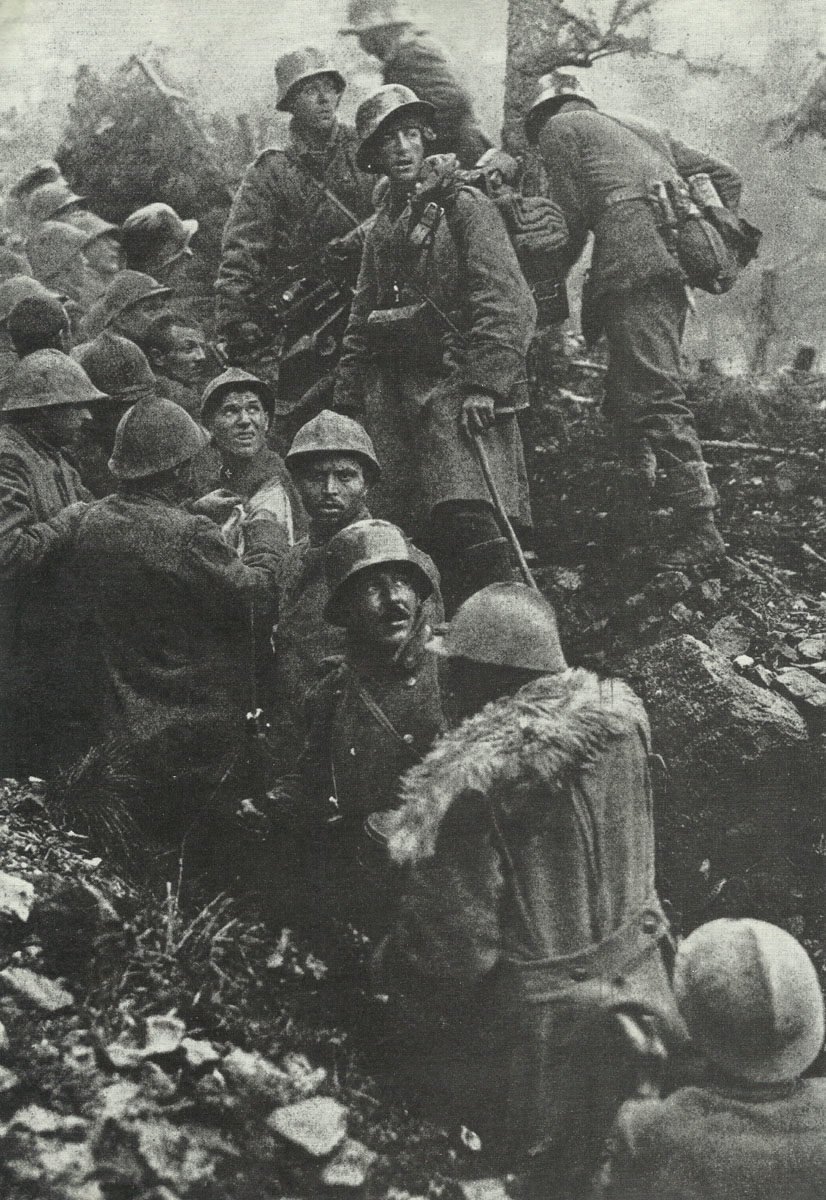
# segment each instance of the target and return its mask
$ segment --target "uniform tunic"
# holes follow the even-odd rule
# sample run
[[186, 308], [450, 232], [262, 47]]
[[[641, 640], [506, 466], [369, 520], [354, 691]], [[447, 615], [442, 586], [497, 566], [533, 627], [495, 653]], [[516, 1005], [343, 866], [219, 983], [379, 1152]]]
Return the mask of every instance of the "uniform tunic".
[[[448, 199], [430, 248], [423, 253], [409, 246], [410, 207], [388, 195], [366, 239], [360, 274], [337, 376], [333, 405], [360, 414], [383, 466], [382, 478], [371, 493], [373, 511], [421, 538], [437, 505], [450, 501], [491, 502], [471, 441], [460, 431], [459, 420], [465, 396], [479, 391], [492, 395], [501, 413], [484, 440], [505, 510], [522, 525], [530, 525], [530, 509], [521, 440], [513, 409], [525, 405], [526, 352], [534, 331], [536, 309], [501, 218], [492, 202], [474, 188], [462, 186]], [[417, 311], [390, 344], [377, 339], [368, 322], [371, 312], [417, 305]], [[450, 321], [456, 332], [421, 297], [427, 295]]]
[[669, 934], [655, 891], [652, 799], [648, 768], [649, 730], [642, 704], [625, 685], [573, 669], [559, 676], [546, 676], [493, 703], [445, 736], [403, 782], [403, 805], [390, 828], [390, 856], [412, 870], [401, 911], [378, 960], [379, 985], [430, 1003], [435, 1010], [424, 1036], [425, 1045], [445, 1019], [456, 1033], [452, 1050], [431, 1042], [432, 1068], [442, 1071], [465, 1123], [510, 1150], [551, 1150], [563, 1157], [601, 1111], [600, 1086], [608, 1090], [604, 1040], [597, 1033], [602, 1015], [620, 1003], [640, 1003], [667, 1027], [678, 1024], [660, 946]]
[[331, 240], [351, 232], [354, 223], [324, 195], [321, 185], [330, 191], [361, 221], [371, 214], [374, 179], [356, 167], [355, 156], [358, 143], [355, 131], [338, 124], [325, 151], [316, 152], [305, 145], [294, 130], [286, 150], [266, 149], [247, 170], [232, 205], [223, 236], [221, 265], [216, 283], [218, 327], [224, 329], [233, 322], [261, 320], [260, 293], [290, 266], [296, 266]]
[[5, 774], [43, 774], [71, 748], [82, 749], [84, 709], [74, 704], [76, 676], [80, 672], [80, 619], [65, 553], [79, 511], [68, 507], [91, 496], [61, 452], [33, 434], [8, 423], [0, 427], [0, 717], [0, 756]]
[[742, 189], [739, 175], [728, 165], [640, 122], [620, 120], [590, 108], [566, 108], [546, 121], [537, 142], [547, 176], [550, 197], [560, 206], [569, 229], [568, 262], [571, 266], [583, 251], [589, 232], [595, 236], [583, 322], [594, 318], [608, 335], [609, 351], [605, 414], [616, 423], [619, 439], [634, 444], [642, 437], [664, 454], [663, 466], [702, 458], [692, 415], [686, 405], [681, 379], [680, 347], [687, 309], [683, 272], [663, 241], [651, 206], [645, 199], [621, 197], [645, 195], [654, 181], [673, 181], [698, 173], [709, 173], [725, 205], [735, 209]]

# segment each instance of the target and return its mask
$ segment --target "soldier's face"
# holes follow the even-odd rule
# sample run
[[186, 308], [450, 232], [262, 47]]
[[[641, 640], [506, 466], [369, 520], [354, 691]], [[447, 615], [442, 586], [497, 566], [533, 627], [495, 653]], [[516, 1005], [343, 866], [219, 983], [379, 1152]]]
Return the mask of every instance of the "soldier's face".
[[67, 404], [47, 407], [32, 414], [31, 422], [42, 436], [53, 445], [60, 447], [68, 447], [73, 443], [79, 432], [82, 425], [91, 418], [90, 409], [84, 405]]
[[222, 456], [245, 459], [251, 458], [265, 447], [269, 421], [259, 396], [253, 390], [239, 390], [231, 392], [224, 397], [214, 415], [211, 425], [212, 437]]
[[421, 601], [405, 572], [392, 564], [372, 567], [357, 574], [348, 585], [346, 601], [349, 631], [361, 642], [380, 646], [389, 650], [397, 649], [407, 641], [413, 632]]
[[412, 184], [417, 180], [425, 155], [424, 137], [420, 128], [415, 125], [400, 123], [387, 129], [378, 139], [377, 164], [381, 172], [387, 175], [393, 184]]
[[98, 275], [107, 280], [117, 273], [120, 268], [120, 248], [117, 240], [107, 234], [97, 238], [85, 247], [84, 252], [91, 267]]
[[185, 384], [197, 384], [202, 379], [206, 360], [205, 339], [200, 331], [190, 327], [175, 325], [169, 331], [175, 345], [163, 355], [161, 366], [164, 373], [173, 379]]
[[319, 76], [304, 83], [297, 88], [292, 99], [291, 110], [296, 121], [305, 131], [318, 134], [329, 133], [333, 128], [340, 99], [340, 95], [332, 78], [328, 76]]
[[358, 459], [351, 456], [330, 454], [315, 456], [306, 464], [296, 476], [296, 483], [310, 521], [316, 530], [329, 536], [350, 524], [362, 510], [367, 489], [367, 484], [362, 466]]

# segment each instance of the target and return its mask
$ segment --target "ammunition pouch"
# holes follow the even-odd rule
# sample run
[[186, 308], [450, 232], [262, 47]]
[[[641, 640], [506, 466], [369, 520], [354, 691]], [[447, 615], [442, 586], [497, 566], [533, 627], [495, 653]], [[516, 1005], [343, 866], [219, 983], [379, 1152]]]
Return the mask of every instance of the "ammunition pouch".
[[426, 337], [433, 335], [432, 322], [427, 302], [423, 300], [401, 305], [373, 310], [367, 318], [367, 341], [372, 352], [380, 356], [409, 355], [424, 347]]
[[724, 294], [733, 287], [739, 277], [742, 268], [715, 225], [697, 211], [687, 214], [679, 223], [675, 232], [675, 256], [685, 274], [689, 286], [714, 294]]

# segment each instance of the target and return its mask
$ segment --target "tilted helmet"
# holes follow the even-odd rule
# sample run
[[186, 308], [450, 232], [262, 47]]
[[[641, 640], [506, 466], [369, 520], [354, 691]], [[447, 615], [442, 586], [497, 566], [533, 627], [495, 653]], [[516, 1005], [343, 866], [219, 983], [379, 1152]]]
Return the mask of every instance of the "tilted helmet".
[[824, 1041], [824, 1004], [816, 969], [800, 943], [783, 929], [760, 920], [723, 918], [698, 927], [681, 945], [676, 958], [674, 984], [678, 1007], [693, 1040], [711, 1061], [723, 1067], [727, 1075], [753, 1082], [778, 1082], [796, 1078], [816, 1059]]
[[57, 278], [83, 251], [90, 238], [79, 229], [67, 223], [49, 220], [40, 224], [29, 237], [26, 246], [27, 254], [35, 277], [45, 283]]
[[230, 367], [208, 383], [201, 398], [201, 420], [204, 425], [209, 425], [226, 392], [232, 390], [247, 390], [256, 392], [268, 417], [272, 421], [274, 410], [274, 395], [269, 386], [257, 376], [237, 367]]
[[547, 119], [562, 108], [565, 103], [572, 100], [579, 100], [595, 108], [596, 106], [583, 90], [580, 82], [576, 76], [562, 72], [551, 72], [540, 77], [532, 100], [525, 117], [525, 130], [528, 143], [533, 145], [537, 141], [541, 127]]
[[307, 46], [281, 56], [276, 62], [275, 71], [278, 94], [276, 106], [279, 111], [290, 111], [295, 92], [299, 85], [310, 79], [323, 76], [331, 78], [339, 94], [343, 93], [346, 87], [346, 82], [342, 74], [330, 64], [323, 53], [315, 47]]
[[42, 185], [31, 192], [26, 207], [27, 215], [32, 222], [38, 222], [54, 220], [85, 203], [86, 198], [74, 193], [65, 179], [62, 178]]
[[12, 186], [9, 192], [10, 198], [21, 203], [25, 203], [27, 197], [43, 185], [59, 181], [65, 182], [59, 164], [53, 160], [43, 160], [36, 161]]
[[116, 429], [113, 452], [108, 465], [112, 474], [119, 480], [134, 480], [149, 477], [170, 470], [192, 459], [208, 442], [206, 433], [181, 406], [172, 401], [158, 397], [138, 402], [123, 415]]
[[427, 645], [427, 650], [447, 658], [461, 658], [488, 665], [532, 671], [538, 674], [559, 674], [568, 668], [562, 651], [554, 609], [540, 593], [520, 583], [501, 582], [489, 585], [471, 596], [461, 605], [444, 634], [433, 638]]
[[46, 288], [43, 284], [29, 275], [17, 275], [0, 282], [0, 327], [5, 326], [11, 313], [20, 301], [32, 297], [53, 297], [55, 293]]
[[22, 411], [69, 404], [86, 405], [108, 397], [96, 388], [80, 365], [64, 353], [55, 349], [41, 349], [21, 358], [4, 380], [0, 392], [0, 408], [3, 412]]
[[372, 483], [381, 475], [381, 469], [371, 439], [361, 424], [343, 414], [325, 409], [298, 430], [284, 460], [290, 469], [294, 470], [311, 456], [337, 454], [351, 455], [359, 460], [365, 468], [367, 481]]
[[156, 395], [156, 380], [148, 361], [140, 348], [128, 339], [110, 330], [105, 330], [93, 340], [77, 346], [72, 352], [72, 356], [83, 368], [95, 386], [99, 388], [117, 402], [133, 404]]
[[423, 600], [433, 593], [433, 581], [415, 558], [410, 544], [401, 530], [391, 523], [371, 518], [357, 521], [341, 530], [328, 543], [325, 562], [325, 568], [330, 594], [324, 610], [324, 619], [335, 625], [344, 625], [343, 604], [345, 586], [355, 575], [372, 567], [387, 564], [402, 567]]
[[126, 269], [119, 272], [111, 281], [101, 299], [101, 314], [103, 326], [109, 325], [129, 309], [147, 299], [157, 296], [168, 296], [172, 294], [171, 289], [162, 284], [147, 274], [132, 270]]
[[193, 218], [183, 220], [170, 205], [158, 201], [147, 205], [130, 214], [124, 221], [120, 230], [121, 245], [128, 261], [142, 261], [165, 245], [169, 248], [163, 266], [186, 253], [191, 253], [190, 242], [199, 229], [199, 222]]
[[436, 110], [429, 102], [421, 101], [413, 90], [401, 84], [389, 84], [381, 87], [360, 105], [356, 114], [356, 128], [359, 141], [356, 157], [357, 165], [365, 171], [371, 167], [371, 156], [375, 147], [375, 140], [385, 123], [392, 117], [405, 114], [411, 118], [418, 118], [428, 125], [432, 123]]
[[412, 24], [412, 17], [408, 8], [396, 0], [350, 0], [348, 11], [349, 24], [338, 31], [344, 35], [357, 35], [370, 30], [398, 24]]

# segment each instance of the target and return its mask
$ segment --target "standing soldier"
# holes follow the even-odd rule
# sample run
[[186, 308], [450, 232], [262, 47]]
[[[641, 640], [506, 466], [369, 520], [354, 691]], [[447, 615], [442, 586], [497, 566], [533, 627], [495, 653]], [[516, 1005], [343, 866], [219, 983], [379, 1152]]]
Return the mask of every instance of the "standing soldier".
[[77, 660], [79, 622], [66, 555], [72, 534], [91, 497], [62, 451], [74, 441], [92, 402], [105, 399], [78, 365], [58, 349], [44, 349], [28, 355], [13, 368], [0, 391], [0, 559], [0, 768], [5, 775], [47, 774], [83, 749], [84, 730], [77, 728], [86, 713], [78, 700], [80, 664]]
[[510, 550], [498, 527], [489, 490], [480, 468], [475, 438], [483, 445], [501, 501], [512, 521], [527, 527], [531, 522], [526, 473], [515, 411], [527, 405], [525, 355], [534, 330], [535, 306], [504, 225], [493, 203], [478, 190], [458, 182], [453, 167], [425, 157], [425, 146], [432, 138], [433, 108], [404, 86], [391, 85], [381, 88], [358, 108], [359, 163], [388, 175], [390, 186], [366, 239], [360, 274], [338, 371], [333, 405], [361, 417], [376, 446], [384, 473], [374, 501], [376, 512], [400, 525], [431, 552], [455, 595], [465, 595], [494, 580], [512, 578]]
[[218, 327], [234, 345], [257, 347], [265, 340], [262, 326], [268, 288], [289, 269], [306, 263], [308, 273], [319, 268], [308, 261], [330, 241], [345, 236], [372, 211], [371, 198], [374, 181], [356, 163], [356, 132], [337, 121], [337, 110], [346, 85], [343, 76], [312, 46], [284, 55], [277, 61], [278, 111], [292, 113], [289, 142], [285, 150], [266, 148], [248, 169], [236, 194], [223, 235], [222, 260], [216, 284]]
[[411, 869], [397, 921], [376, 957], [376, 982], [381, 990], [408, 997], [426, 1020], [423, 1043], [410, 1059], [444, 1078], [457, 1117], [479, 1133], [487, 1148], [533, 1157], [541, 1196], [568, 1196], [573, 1174], [601, 1149], [617, 1079], [603, 1030], [617, 1009], [646, 1014], [661, 1034], [680, 1033], [666, 967], [670, 929], [655, 891], [653, 806], [648, 764], [651, 737], [643, 705], [625, 684], [566, 666], [552, 608], [539, 594], [520, 584], [494, 584], [469, 599], [430, 650], [446, 659], [445, 705], [456, 725], [402, 781], [403, 806], [384, 820], [392, 860]]
[[687, 408], [681, 377], [680, 346], [687, 312], [686, 275], [668, 243], [674, 231], [666, 226], [651, 200], [652, 190], [679, 189], [690, 175], [708, 174], [727, 208], [735, 209], [741, 192], [741, 179], [730, 166], [646, 125], [601, 113], [581, 92], [573, 76], [544, 76], [525, 121], [528, 141], [538, 146], [547, 174], [550, 197], [560, 206], [568, 226], [567, 266], [575, 263], [592, 231], [594, 247], [587, 290], [583, 298], [583, 327], [590, 342], [604, 330], [610, 346], [605, 408], [628, 464], [619, 499], [625, 519], [618, 522], [625, 541], [634, 541], [634, 529], [651, 499], [658, 467], [664, 478], [664, 497], [676, 513], [673, 543], [660, 558], [660, 566], [680, 569], [713, 563], [724, 556], [725, 548], [714, 522], [715, 492], [710, 483], [691, 411]]
[[340, 32], [358, 37], [363, 50], [382, 61], [383, 83], [403, 85], [434, 106], [432, 126], [436, 136], [432, 153], [455, 153], [463, 167], [471, 168], [492, 145], [476, 120], [471, 99], [465, 88], [457, 81], [454, 69], [441, 48], [426, 32], [417, 28], [406, 8], [396, 0], [351, 0], [349, 7], [349, 25]]

